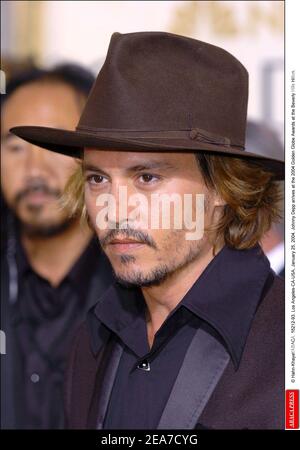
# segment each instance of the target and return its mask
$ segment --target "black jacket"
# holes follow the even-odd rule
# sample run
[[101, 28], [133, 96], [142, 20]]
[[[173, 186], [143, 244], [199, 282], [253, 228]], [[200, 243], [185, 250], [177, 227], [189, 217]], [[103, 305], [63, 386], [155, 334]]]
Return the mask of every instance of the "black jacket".
[[[207, 341], [207, 358], [200, 361], [197, 343], [203, 336], [196, 334], [182, 365], [180, 373], [164, 411], [158, 428], [171, 429], [177, 428], [240, 429], [284, 429], [284, 384], [285, 362], [284, 356], [285, 346], [284, 323], [284, 281], [271, 270], [268, 276], [252, 321], [238, 370], [236, 370], [232, 361], [228, 361], [215, 341]], [[99, 326], [98, 333], [104, 343], [97, 351], [93, 348], [90, 322], [86, 322], [79, 329], [73, 344], [66, 375], [65, 403], [67, 427], [75, 429], [102, 428], [110, 394], [116, 374], [121, 355], [121, 348], [110, 339], [108, 330]], [[200, 395], [203, 388], [202, 373], [210, 363], [211, 371], [204, 382], [211, 378], [211, 383], [204, 396]], [[214, 351], [220, 363], [218, 367], [214, 367], [214, 361], [209, 357]]]
[[[14, 303], [19, 301], [18, 292], [22, 292], [22, 286], [19, 285], [18, 268], [16, 261], [16, 230], [14, 218], [9, 214], [7, 215], [8, 225], [2, 236], [1, 243], [1, 330], [5, 333], [6, 341], [6, 354], [1, 356], [1, 428], [10, 429], [23, 428], [25, 420], [26, 410], [22, 410], [22, 405], [26, 404], [24, 397], [24, 375], [22, 371], [22, 353], [12, 320], [13, 310]], [[109, 286], [113, 278], [110, 264], [101, 252], [99, 246], [99, 261], [97, 258], [97, 264], [90, 269], [92, 272], [88, 286], [86, 288], [86, 294], [84, 307], [80, 309], [80, 317], [77, 317], [73, 332], [80, 322], [84, 320], [86, 313], [105, 291]], [[63, 407], [61, 407], [61, 414], [63, 414]]]

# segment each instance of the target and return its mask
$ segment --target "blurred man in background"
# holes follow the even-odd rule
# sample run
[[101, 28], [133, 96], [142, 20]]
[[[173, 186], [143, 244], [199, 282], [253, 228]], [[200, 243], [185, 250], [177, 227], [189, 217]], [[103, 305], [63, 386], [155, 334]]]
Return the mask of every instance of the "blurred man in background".
[[[284, 151], [282, 143], [276, 133], [264, 124], [252, 121], [247, 122], [246, 139], [246, 149], [265, 156], [280, 159], [284, 159]], [[272, 268], [279, 276], [284, 277], [284, 267], [285, 263], [284, 258], [284, 216], [282, 220], [283, 221], [273, 224], [268, 233], [265, 234], [261, 242], [262, 247], [270, 262]], [[282, 193], [284, 189], [284, 182], [281, 182], [282, 186]], [[284, 211], [284, 207], [282, 204], [282, 215]]]
[[1, 185], [3, 199], [9, 208], [4, 211], [2, 236], [1, 305], [1, 329], [6, 333], [6, 354], [1, 356], [1, 428], [60, 428], [64, 427], [62, 389], [66, 355], [75, 329], [84, 318], [87, 311], [110, 284], [112, 276], [110, 266], [104, 254], [100, 250], [90, 228], [80, 223], [80, 218], [62, 208], [59, 200], [67, 179], [78, 163], [75, 159], [45, 150], [41, 150], [9, 133], [11, 127], [24, 123], [61, 128], [74, 129], [94, 80], [90, 72], [76, 65], [62, 65], [50, 70], [33, 69], [11, 80], [6, 89], [6, 95], [1, 96]]

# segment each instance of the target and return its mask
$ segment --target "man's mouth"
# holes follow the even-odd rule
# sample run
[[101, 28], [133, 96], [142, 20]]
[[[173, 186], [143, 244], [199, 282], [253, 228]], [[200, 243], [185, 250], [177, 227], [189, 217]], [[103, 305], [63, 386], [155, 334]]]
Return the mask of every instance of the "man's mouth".
[[133, 251], [145, 245], [145, 243], [144, 242], [129, 238], [119, 239], [116, 238], [109, 242], [110, 249], [114, 252], [119, 253], [124, 253], [129, 251]]
[[47, 203], [58, 199], [61, 194], [59, 190], [52, 189], [44, 185], [39, 186], [34, 186], [25, 188], [24, 190], [18, 193], [15, 199], [15, 203], [16, 207], [20, 202], [25, 202], [27, 205], [35, 207], [35, 206], [40, 207]]
[[35, 205], [40, 205], [50, 201], [53, 200], [54, 196], [48, 193], [43, 192], [39, 191], [35, 191], [37, 192], [31, 192], [25, 195], [23, 198], [26, 202]]

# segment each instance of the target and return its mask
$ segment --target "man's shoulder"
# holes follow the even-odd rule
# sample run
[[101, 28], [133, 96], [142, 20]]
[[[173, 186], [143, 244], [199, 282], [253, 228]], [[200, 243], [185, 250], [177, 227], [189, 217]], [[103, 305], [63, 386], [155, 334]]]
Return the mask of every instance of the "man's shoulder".
[[284, 333], [285, 325], [285, 280], [279, 276], [275, 275], [272, 284], [263, 296], [255, 314], [246, 344], [246, 349], [253, 348], [257, 355], [260, 352], [268, 354], [268, 359], [272, 358], [272, 354], [277, 355], [278, 357], [278, 352], [284, 352], [284, 341], [285, 337]]
[[285, 280], [280, 276], [274, 275], [273, 281], [267, 290], [264, 294], [262, 299], [257, 310], [256, 316], [264, 315], [272, 313], [273, 320], [274, 319], [278, 318], [279, 320], [284, 319], [283, 313], [285, 305]]
[[90, 338], [87, 321], [84, 321], [77, 329], [74, 338], [65, 373], [64, 390], [64, 403], [66, 426], [68, 428], [86, 428], [88, 409], [92, 398], [96, 375], [97, 371], [98, 359], [94, 357], [90, 343]]
[[[90, 335], [88, 327], [88, 323], [86, 319], [85, 321], [80, 324], [75, 331], [72, 342], [70, 353], [68, 360], [68, 370], [73, 370], [78, 364], [82, 366], [83, 360], [92, 360], [93, 358], [90, 342]], [[82, 367], [86, 367], [85, 363]]]
[[90, 338], [89, 333], [89, 328], [87, 319], [85, 319], [85, 320], [81, 322], [79, 326], [77, 328], [74, 334], [73, 344], [73, 348], [76, 347], [80, 346], [78, 345], [83, 345], [88, 342], [89, 342]]
[[[229, 428], [240, 429], [244, 428], [255, 429], [279, 429], [284, 428], [284, 377], [285, 373], [284, 364], [285, 343], [284, 296], [284, 279], [275, 275], [271, 284], [262, 299], [253, 318], [239, 367], [236, 372], [232, 363], [228, 365], [201, 418], [201, 422], [204, 426], [223, 429]], [[224, 403], [231, 412], [231, 416], [224, 415]]]
[[284, 297], [285, 287], [285, 279], [280, 276], [275, 274], [273, 283], [272, 284], [268, 292], [267, 291], [267, 295], [271, 293], [273, 296], [275, 292], [276, 293], [280, 296]]
[[100, 298], [88, 311], [84, 320], [78, 326], [73, 336], [72, 344], [69, 361], [73, 359], [73, 364], [81, 366], [88, 367], [90, 361], [92, 366], [97, 362], [100, 351], [104, 346], [110, 334], [109, 330], [99, 321], [95, 314], [96, 307], [104, 301], [105, 295], [110, 288], [109, 287]]

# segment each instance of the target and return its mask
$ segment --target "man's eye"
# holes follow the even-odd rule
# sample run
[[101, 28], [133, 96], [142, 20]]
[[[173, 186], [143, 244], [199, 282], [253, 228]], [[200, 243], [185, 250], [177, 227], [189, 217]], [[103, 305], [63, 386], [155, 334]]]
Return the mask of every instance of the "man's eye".
[[103, 184], [105, 180], [105, 178], [101, 175], [94, 174], [92, 175], [87, 176], [87, 180], [90, 184], [95, 185]]
[[160, 178], [157, 176], [150, 174], [146, 173], [139, 176], [139, 181], [140, 181], [144, 184], [149, 184], [159, 180]]
[[7, 150], [12, 153], [17, 153], [23, 151], [25, 147], [23, 145], [19, 144], [10, 144], [6, 146]]

